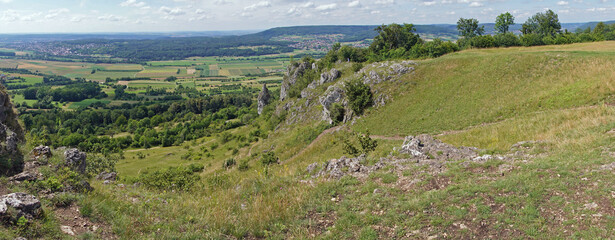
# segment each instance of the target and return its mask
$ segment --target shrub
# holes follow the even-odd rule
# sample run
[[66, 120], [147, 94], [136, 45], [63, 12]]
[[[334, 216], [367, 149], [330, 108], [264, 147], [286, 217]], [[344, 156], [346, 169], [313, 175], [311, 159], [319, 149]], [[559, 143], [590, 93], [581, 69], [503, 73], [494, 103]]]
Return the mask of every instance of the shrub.
[[366, 108], [372, 104], [372, 95], [370, 87], [362, 82], [360, 79], [354, 79], [345, 83], [345, 89], [349, 102], [350, 107], [357, 115], [361, 115]]
[[342, 122], [343, 122], [345, 114], [345, 110], [343, 106], [339, 103], [335, 103], [331, 105], [330, 116], [332, 120], [334, 125], [336, 125]]
[[353, 72], [358, 72], [363, 68], [363, 64], [359, 62], [355, 62], [353, 63], [351, 68]]
[[231, 158], [227, 159], [227, 160], [223, 162], [223, 168], [228, 169], [235, 165], [236, 165], [236, 160], [234, 158]]
[[479, 48], [491, 48], [496, 46], [496, 43], [494, 38], [490, 35], [483, 35], [481, 36], [476, 36], [471, 39], [471, 43], [472, 47]]
[[531, 33], [529, 34], [525, 34], [521, 36], [521, 41], [524, 47], [525, 46], [536, 46], [543, 45], [542, 38], [540, 35]]
[[264, 165], [268, 165], [276, 163], [277, 164], [279, 160], [279, 159], [275, 154], [273, 151], [270, 151], [264, 154], [263, 155], [261, 159], [261, 163]]
[[376, 149], [378, 145], [377, 140], [372, 139], [368, 130], [366, 134], [357, 133], [353, 133], [349, 136], [347, 135], [342, 137], [341, 142], [342, 140], [342, 147], [345, 153], [356, 157], [363, 154], [367, 155], [368, 154]]
[[496, 45], [496, 46], [501, 47], [521, 46], [521, 42], [520, 40], [515, 34], [508, 32], [509, 33], [499, 34], [495, 35], [494, 37]]
[[200, 177], [197, 173], [203, 170], [205, 168], [201, 165], [191, 165], [186, 167], [182, 166], [178, 167], [170, 167], [164, 170], [158, 170], [151, 173], [142, 173], [137, 179], [137, 181], [142, 183], [144, 186], [155, 189], [162, 190], [169, 190], [173, 189], [182, 190], [188, 190], [200, 181]]
[[86, 171], [90, 176], [94, 176], [103, 172], [114, 172], [116, 163], [118, 162], [119, 156], [115, 155], [111, 155], [91, 154], [88, 158], [86, 169]]
[[242, 160], [241, 160], [238, 166], [238, 170], [243, 171], [245, 171], [249, 169], [249, 161], [246, 159]]

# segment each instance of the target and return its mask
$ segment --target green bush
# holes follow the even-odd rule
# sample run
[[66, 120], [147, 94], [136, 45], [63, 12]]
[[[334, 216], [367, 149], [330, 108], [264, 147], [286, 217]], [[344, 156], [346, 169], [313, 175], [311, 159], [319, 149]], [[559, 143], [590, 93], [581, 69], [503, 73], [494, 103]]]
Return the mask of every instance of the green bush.
[[378, 142], [370, 137], [369, 131], [366, 132], [368, 133], [364, 134], [354, 132], [349, 135], [342, 136], [341, 138], [342, 146], [344, 153], [356, 157], [363, 154], [367, 155], [378, 147]]
[[249, 169], [249, 160], [247, 159], [243, 159], [245, 160], [241, 160], [238, 165], [238, 170], [243, 171], [245, 171]]
[[509, 32], [502, 34], [498, 34], [494, 36], [496, 46], [500, 47], [504, 47], [521, 46], [521, 42], [519, 38], [514, 34], [510, 32]]
[[336, 125], [342, 122], [343, 122], [345, 114], [345, 110], [343, 106], [339, 103], [335, 103], [331, 105], [330, 116], [332, 120], [334, 125]]
[[359, 62], [354, 62], [351, 67], [352, 71], [354, 72], [358, 72], [363, 68], [363, 64]]
[[141, 183], [145, 186], [153, 189], [164, 190], [188, 190], [198, 183], [201, 179], [198, 173], [205, 168], [201, 165], [189, 165], [191, 166], [170, 167], [164, 170], [159, 170], [149, 173], [143, 173], [135, 180]]
[[231, 158], [227, 159], [227, 160], [223, 162], [223, 168], [227, 169], [232, 168], [235, 164], [236, 166], [236, 160], [234, 158]]
[[94, 176], [99, 174], [103, 172], [115, 172], [115, 166], [118, 161], [120, 157], [117, 155], [111, 155], [93, 154], [89, 154], [87, 158], [88, 158], [86, 169], [86, 171], [90, 176]]
[[261, 163], [264, 165], [277, 164], [279, 160], [279, 159], [275, 154], [273, 151], [270, 151], [264, 154], [263, 155], [261, 159]]
[[532, 33], [528, 34], [525, 34], [521, 36], [521, 41], [524, 47], [525, 46], [535, 46], [544, 45], [543, 41], [542, 43], [542, 38], [540, 35]]
[[471, 43], [472, 47], [479, 48], [491, 48], [496, 46], [496, 42], [494, 38], [490, 35], [484, 35], [480, 36], [476, 36], [472, 38], [471, 39]]
[[372, 103], [372, 95], [370, 87], [362, 82], [360, 79], [354, 79], [345, 83], [345, 88], [346, 94], [348, 98], [350, 107], [357, 115], [361, 115], [367, 107], [369, 107]]

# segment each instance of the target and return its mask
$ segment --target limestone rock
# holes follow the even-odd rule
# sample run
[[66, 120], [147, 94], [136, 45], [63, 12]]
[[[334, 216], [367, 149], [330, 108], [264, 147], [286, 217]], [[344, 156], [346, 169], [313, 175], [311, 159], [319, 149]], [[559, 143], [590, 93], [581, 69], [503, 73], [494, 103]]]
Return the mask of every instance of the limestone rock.
[[325, 121], [329, 122], [330, 124], [334, 121], [331, 118], [331, 108], [334, 103], [342, 103], [344, 99], [344, 95], [345, 93], [343, 89], [335, 85], [331, 86], [326, 90], [324, 95], [320, 97], [320, 102], [323, 107], [323, 111], [322, 120]]
[[42, 157], [49, 158], [52, 156], [51, 148], [49, 146], [45, 146], [41, 145], [37, 147], [35, 147], [32, 151], [32, 155], [35, 157], [33, 158], [37, 160]]
[[80, 173], [84, 174], [86, 170], [86, 160], [87, 156], [86, 153], [82, 152], [75, 148], [71, 148], [71, 149], [66, 150], [64, 154], [66, 163], [69, 166]]
[[262, 112], [265, 106], [270, 103], [271, 96], [269, 91], [265, 84], [263, 84], [263, 87], [261, 91], [258, 96], [257, 101], [257, 106], [258, 106], [257, 110], [259, 115], [263, 113]]
[[298, 78], [303, 75], [306, 70], [316, 67], [316, 65], [315, 64], [311, 64], [308, 62], [303, 62], [299, 63], [295, 63], [294, 65], [290, 65], [288, 68], [281, 85], [280, 94], [280, 98], [282, 101], [288, 98], [288, 92], [292, 86], [293, 85], [297, 82]]
[[[41, 202], [34, 196], [24, 193], [12, 193], [0, 197], [0, 219], [11, 221], [15, 221], [22, 217], [24, 217], [31, 220], [39, 216], [41, 209]], [[18, 211], [15, 216], [8, 216], [11, 214], [8, 208], [12, 208]]]
[[35, 174], [37, 173], [26, 171], [28, 172], [23, 172], [13, 176], [8, 179], [10, 181], [15, 182], [32, 181], [36, 181], [38, 178], [38, 174]]
[[332, 68], [329, 72], [325, 72], [321, 74], [319, 84], [321, 85], [327, 83], [332, 82], [339, 78], [341, 75], [340, 71], [334, 68]]
[[96, 177], [98, 180], [111, 181], [116, 181], [117, 179], [117, 173], [113, 172], [108, 173], [106, 172], [102, 172]]
[[435, 139], [431, 136], [427, 135], [420, 135], [415, 137], [411, 136], [406, 137], [404, 142], [400, 150], [401, 153], [409, 154], [414, 157], [429, 159], [439, 159], [454, 160], [473, 159], [479, 157], [475, 148], [461, 147], [457, 148], [451, 145], [447, 144]]

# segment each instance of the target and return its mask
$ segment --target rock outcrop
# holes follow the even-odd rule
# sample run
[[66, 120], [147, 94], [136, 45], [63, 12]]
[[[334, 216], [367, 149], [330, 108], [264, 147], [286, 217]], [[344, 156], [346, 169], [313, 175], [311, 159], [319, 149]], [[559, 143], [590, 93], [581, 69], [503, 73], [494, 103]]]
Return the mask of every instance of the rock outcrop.
[[[323, 176], [329, 178], [335, 179], [339, 179], [345, 175], [349, 175], [358, 176], [358, 175], [365, 176], [374, 171], [382, 168], [383, 164], [379, 163], [371, 166], [367, 166], [362, 163], [365, 162], [365, 155], [362, 155], [355, 158], [351, 158], [343, 157], [339, 159], [333, 159], [322, 164], [321, 170], [316, 174], [312, 177], [318, 177]], [[308, 166], [307, 170], [311, 175], [315, 171], [318, 166], [319, 165], [315, 163]]]
[[66, 163], [66, 165], [70, 167], [74, 170], [82, 174], [85, 174], [86, 170], [86, 162], [87, 154], [83, 152], [82, 152], [75, 148], [71, 148], [71, 149], [66, 150], [64, 154]]
[[22, 217], [31, 220], [40, 216], [41, 211], [41, 202], [34, 196], [24, 193], [12, 193], [0, 197], [0, 218], [3, 222], [8, 223], [13, 223]]
[[18, 121], [17, 115], [14, 110], [9, 96], [3, 87], [0, 87], [0, 175], [9, 175], [20, 172], [23, 168], [23, 156], [18, 147], [19, 143], [24, 140], [23, 130]]
[[39, 145], [41, 146], [35, 147], [32, 151], [32, 155], [34, 159], [34, 160], [38, 160], [42, 158], [46, 158], [47, 159], [51, 157], [53, 157], [52, 156], [51, 148], [48, 146]]
[[258, 96], [257, 101], [257, 111], [259, 115], [263, 113], [262, 112], [265, 106], [270, 103], [271, 96], [269, 91], [265, 84], [263, 84], [263, 87], [261, 91]]
[[321, 74], [319, 82], [320, 85], [327, 83], [332, 82], [339, 78], [341, 75], [340, 71], [334, 68], [332, 68], [329, 72], [325, 72]]
[[333, 118], [332, 120], [331, 114], [332, 108], [334, 103], [339, 103], [343, 106], [347, 105], [344, 99], [345, 92], [341, 87], [336, 85], [329, 86], [322, 97], [320, 97], [319, 101], [323, 108], [322, 120], [328, 122], [329, 124], [333, 123]]
[[457, 148], [451, 145], [447, 144], [435, 139], [429, 135], [420, 135], [415, 137], [411, 136], [406, 137], [404, 142], [398, 152], [408, 154], [416, 158], [432, 159], [451, 160], [475, 159], [478, 156], [476, 148], [462, 147]]
[[293, 85], [297, 82], [298, 78], [302, 76], [306, 70], [316, 68], [316, 65], [309, 62], [303, 62], [297, 63], [289, 66], [287, 71], [282, 82], [280, 92], [280, 98], [282, 101], [288, 98], [288, 92]]

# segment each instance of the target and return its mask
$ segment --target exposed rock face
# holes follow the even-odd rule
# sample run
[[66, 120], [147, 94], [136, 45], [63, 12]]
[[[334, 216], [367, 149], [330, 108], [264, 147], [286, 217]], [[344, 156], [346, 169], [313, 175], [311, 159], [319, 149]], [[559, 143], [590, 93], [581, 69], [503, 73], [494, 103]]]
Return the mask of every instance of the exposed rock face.
[[265, 106], [270, 103], [271, 96], [269, 91], [265, 84], [263, 84], [263, 87], [261, 91], [258, 96], [257, 101], [258, 108], [257, 109], [259, 115], [263, 113], [262, 112]]
[[297, 65], [298, 66], [290, 65], [288, 68], [287, 72], [281, 85], [280, 94], [280, 98], [281, 100], [285, 100], [288, 96], [288, 91], [290, 90], [291, 86], [295, 84], [296, 83], [298, 78], [303, 75], [303, 74], [307, 69], [311, 69], [316, 67], [316, 65], [315, 64], [311, 64], [308, 62], [302, 62]]
[[38, 174], [34, 172], [26, 171], [21, 173], [20, 173], [9, 178], [8, 180], [14, 182], [33, 181], [39, 180], [38, 179]]
[[73, 169], [82, 174], [85, 174], [86, 168], [86, 160], [87, 156], [86, 153], [82, 152], [75, 148], [71, 148], [71, 149], [66, 150], [64, 154], [66, 163], [69, 166]]
[[319, 84], [321, 85], [327, 83], [332, 82], [339, 78], [341, 75], [341, 73], [336, 69], [334, 68], [327, 72], [322, 73], [320, 79]]
[[372, 70], [368, 72], [364, 72], [363, 68], [360, 72], [364, 74], [363, 81], [366, 84], [371, 84], [369, 85], [378, 84], [390, 80], [400, 75], [405, 74], [411, 72], [416, 69], [410, 65], [415, 65], [416, 63], [409, 61], [403, 61], [399, 63], [383, 62], [375, 63], [365, 68], [375, 67], [383, 70], [375, 71], [377, 70]]
[[49, 158], [53, 155], [52, 154], [50, 147], [41, 145], [37, 147], [36, 147], [32, 150], [32, 154], [35, 160], [39, 160], [41, 158]]
[[17, 119], [17, 115], [14, 111], [12, 103], [10, 102], [10, 98], [2, 86], [0, 89], [0, 175], [8, 175], [20, 172], [23, 167], [23, 155], [18, 148], [18, 144], [24, 140], [23, 130]]
[[[25, 193], [12, 193], [0, 197], [0, 218], [4, 221], [13, 222], [18, 220], [19, 218], [24, 217], [31, 220], [39, 216], [41, 209], [41, 203], [35, 196], [29, 195]], [[9, 208], [17, 210], [16, 214], [13, 216]]]
[[[324, 176], [329, 178], [338, 179], [346, 175], [366, 175], [376, 170], [381, 168], [383, 165], [380, 163], [370, 166], [363, 165], [362, 163], [365, 159], [365, 154], [355, 158], [351, 158], [343, 157], [339, 159], [333, 159], [322, 164], [322, 169], [314, 177]], [[309, 166], [307, 170], [310, 173], [314, 171], [318, 164], [314, 163]]]
[[323, 107], [323, 115], [321, 120], [326, 121], [330, 124], [334, 122], [333, 121], [331, 117], [331, 109], [334, 103], [342, 103], [342, 105], [347, 105], [343, 102], [344, 100], [344, 95], [345, 93], [343, 89], [336, 84], [336, 85], [331, 86], [326, 90], [324, 95], [320, 97], [320, 102]]
[[453, 160], [473, 159], [478, 157], [477, 149], [475, 148], [462, 147], [458, 148], [434, 139], [431, 135], [420, 135], [416, 137], [412, 136], [406, 137], [404, 142], [400, 149], [400, 153], [405, 153], [417, 158], [429, 158]]

